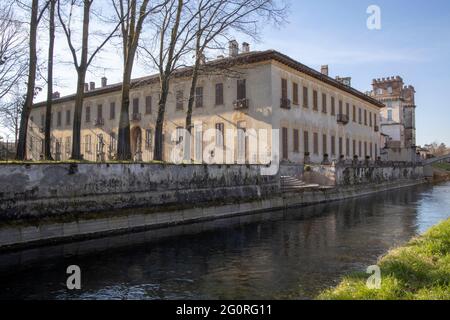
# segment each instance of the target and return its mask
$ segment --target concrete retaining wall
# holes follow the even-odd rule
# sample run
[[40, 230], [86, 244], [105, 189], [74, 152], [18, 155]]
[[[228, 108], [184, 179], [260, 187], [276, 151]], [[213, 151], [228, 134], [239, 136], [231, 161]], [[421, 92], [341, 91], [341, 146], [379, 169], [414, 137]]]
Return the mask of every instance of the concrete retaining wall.
[[259, 166], [238, 165], [234, 166], [200, 165], [181, 166], [171, 165], [136, 164], [37, 164], [35, 165], [0, 165], [0, 220], [31, 218], [41, 218], [47, 216], [79, 212], [90, 212], [139, 207], [152, 207], [188, 204], [200, 204], [205, 202], [261, 199], [280, 192], [279, 176], [261, 176]]

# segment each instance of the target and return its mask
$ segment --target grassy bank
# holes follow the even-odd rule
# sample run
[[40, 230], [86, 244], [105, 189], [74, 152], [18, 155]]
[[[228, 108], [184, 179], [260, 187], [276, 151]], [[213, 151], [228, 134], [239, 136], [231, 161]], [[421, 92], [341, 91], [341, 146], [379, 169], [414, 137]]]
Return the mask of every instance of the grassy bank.
[[387, 255], [380, 259], [378, 265], [381, 269], [381, 289], [369, 289], [365, 284], [370, 275], [363, 273], [346, 276], [336, 288], [327, 290], [317, 297], [318, 299], [331, 300], [413, 300], [417, 299], [422, 300], [450, 300], [450, 219], [430, 229], [423, 235], [412, 240], [404, 246], [390, 251]]
[[450, 173], [450, 163], [437, 163], [432, 166], [434, 167], [442, 170], [449, 171]]

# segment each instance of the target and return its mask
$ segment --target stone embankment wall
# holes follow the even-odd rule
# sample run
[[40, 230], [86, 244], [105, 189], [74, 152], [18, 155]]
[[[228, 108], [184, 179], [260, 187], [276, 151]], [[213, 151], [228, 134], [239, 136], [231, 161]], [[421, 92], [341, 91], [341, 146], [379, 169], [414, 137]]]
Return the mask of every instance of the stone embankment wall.
[[209, 202], [261, 199], [280, 192], [279, 176], [264, 176], [260, 174], [261, 166], [239, 165], [234, 166], [204, 165], [192, 165], [186, 166], [143, 164], [37, 164], [33, 165], [0, 165], [0, 221], [25, 218], [36, 218], [63, 213], [100, 211], [140, 207], [174, 206], [188, 204], [198, 204]]

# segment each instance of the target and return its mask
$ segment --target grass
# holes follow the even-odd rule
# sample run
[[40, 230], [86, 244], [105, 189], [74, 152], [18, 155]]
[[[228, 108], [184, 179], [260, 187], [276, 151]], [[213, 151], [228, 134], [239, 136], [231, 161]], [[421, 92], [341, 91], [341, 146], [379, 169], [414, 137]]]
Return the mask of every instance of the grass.
[[444, 170], [449, 171], [450, 171], [450, 163], [437, 163], [433, 165], [433, 167]]
[[410, 241], [405, 246], [392, 250], [379, 261], [378, 265], [381, 270], [381, 289], [369, 289], [365, 284], [370, 275], [365, 273], [358, 273], [345, 277], [337, 287], [322, 292], [316, 299], [323, 300], [450, 300], [450, 295], [450, 219], [433, 227], [423, 235]]

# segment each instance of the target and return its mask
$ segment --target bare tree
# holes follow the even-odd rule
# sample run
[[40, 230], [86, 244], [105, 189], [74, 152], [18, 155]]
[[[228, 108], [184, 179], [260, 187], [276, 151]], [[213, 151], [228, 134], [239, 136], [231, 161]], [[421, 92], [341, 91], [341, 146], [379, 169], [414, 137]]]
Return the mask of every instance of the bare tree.
[[142, 48], [151, 58], [159, 73], [160, 89], [160, 95], [158, 105], [158, 111], [155, 129], [154, 150], [154, 160], [163, 161], [163, 128], [166, 105], [170, 87], [170, 81], [178, 67], [182, 57], [189, 52], [189, 45], [192, 41], [195, 34], [193, 24], [196, 15], [188, 4], [190, 4], [190, 0], [170, 0], [163, 6], [159, 16], [161, 18], [155, 20], [155, 24], [156, 32], [154, 40], [154, 52], [146, 46]]
[[[96, 56], [116, 33], [122, 21], [118, 22], [111, 32], [105, 34], [103, 40], [90, 55], [89, 52], [89, 39], [92, 8], [94, 0], [69, 0], [65, 6], [68, 12], [66, 20], [61, 9], [62, 5], [60, 0], [58, 0], [57, 8], [59, 20], [65, 35], [67, 43], [71, 53], [78, 78], [77, 81], [77, 87], [75, 101], [75, 107], [73, 125], [72, 148], [71, 158], [75, 160], [82, 160], [81, 147], [81, 124], [82, 110], [84, 99], [84, 85], [87, 71]], [[73, 30], [72, 26], [74, 11], [81, 3], [82, 10], [82, 25], [81, 46], [78, 50], [72, 36]], [[78, 51], [82, 51], [79, 59], [78, 55]]]
[[53, 68], [54, 52], [55, 30], [55, 9], [57, 0], [50, 0], [49, 9], [49, 37], [48, 56], [47, 79], [47, 91], [46, 114], [44, 146], [44, 156], [46, 160], [53, 160], [51, 153], [51, 119], [53, 96]]
[[33, 0], [31, 8], [30, 28], [29, 41], [29, 67], [26, 98], [24, 104], [21, 114], [21, 118], [19, 135], [16, 156], [16, 160], [25, 160], [26, 156], [26, 149], [27, 133], [29, 117], [35, 95], [35, 87], [37, 63], [37, 33], [38, 25], [48, 5], [48, 0], [43, 8], [39, 13], [39, 0]]
[[121, 31], [123, 46], [123, 60], [124, 66], [123, 73], [122, 88], [121, 105], [118, 137], [117, 158], [120, 160], [132, 160], [130, 144], [130, 124], [129, 113], [131, 81], [131, 77], [137, 50], [143, 26], [146, 19], [151, 13], [156, 11], [169, 1], [165, 1], [161, 4], [158, 4], [151, 8], [148, 8], [149, 0], [142, 0], [138, 9], [138, 0], [112, 0], [118, 18], [122, 21], [121, 27]]
[[5, 102], [0, 105], [0, 115], [1, 113], [0, 123], [6, 130], [9, 133], [14, 137], [14, 145], [16, 146], [18, 138], [19, 132], [20, 123], [20, 119], [26, 96], [24, 95], [24, 91], [22, 87], [17, 84], [10, 91], [11, 96], [11, 100]]
[[11, 6], [6, 6], [2, 4], [0, 7], [0, 101], [4, 98], [17, 83], [23, 79], [26, 73], [28, 65], [26, 59], [26, 54], [27, 50], [25, 40], [26, 40], [26, 36], [22, 28], [22, 23], [17, 18]]

